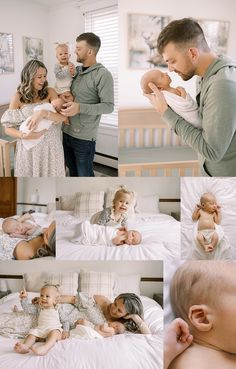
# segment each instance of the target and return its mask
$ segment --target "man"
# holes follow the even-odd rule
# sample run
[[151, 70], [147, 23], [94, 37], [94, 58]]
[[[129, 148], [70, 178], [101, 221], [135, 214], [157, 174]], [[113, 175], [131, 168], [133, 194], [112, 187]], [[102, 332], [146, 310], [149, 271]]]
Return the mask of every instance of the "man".
[[198, 153], [199, 157], [201, 172], [202, 176], [236, 176], [236, 63], [226, 57], [218, 56], [210, 50], [201, 28], [197, 22], [190, 18], [181, 19], [173, 21], [166, 26], [159, 35], [157, 42], [159, 53], [163, 55], [164, 59], [168, 65], [169, 70], [178, 73], [185, 82], [190, 79], [195, 75], [200, 77], [196, 98], [199, 108], [199, 115], [202, 122], [202, 129], [196, 128], [173, 111], [167, 104], [162, 92], [151, 82], [149, 85], [155, 94], [146, 95], [156, 110], [161, 113], [163, 118], [175, 131], [182, 139]]
[[97, 63], [96, 56], [99, 50], [101, 43], [100, 38], [93, 33], [84, 33], [76, 38], [76, 48], [77, 62], [82, 63], [82, 67], [77, 67], [77, 74], [72, 82], [71, 91], [74, 97], [74, 101], [65, 103], [61, 113], [70, 118], [70, 125], [63, 127], [63, 142], [66, 166], [69, 168], [70, 176], [85, 176], [94, 177], [93, 166], [93, 161], [95, 153], [95, 148], [98, 128], [102, 113], [107, 114], [112, 113], [114, 106], [114, 96], [112, 75], [101, 63]]

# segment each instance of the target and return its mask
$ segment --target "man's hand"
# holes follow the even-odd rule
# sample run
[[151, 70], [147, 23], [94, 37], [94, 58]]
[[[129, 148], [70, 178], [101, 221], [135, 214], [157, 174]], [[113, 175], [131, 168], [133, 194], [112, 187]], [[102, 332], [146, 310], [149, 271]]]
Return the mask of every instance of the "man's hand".
[[154, 92], [151, 94], [144, 94], [144, 96], [148, 98], [150, 102], [156, 111], [162, 114], [167, 110], [168, 106], [164, 96], [162, 92], [158, 89], [154, 83], [150, 82], [148, 85], [151, 89]]
[[64, 104], [63, 105], [63, 109], [61, 109], [60, 113], [63, 115], [67, 117], [70, 117], [80, 113], [80, 104], [75, 102], [68, 102]]

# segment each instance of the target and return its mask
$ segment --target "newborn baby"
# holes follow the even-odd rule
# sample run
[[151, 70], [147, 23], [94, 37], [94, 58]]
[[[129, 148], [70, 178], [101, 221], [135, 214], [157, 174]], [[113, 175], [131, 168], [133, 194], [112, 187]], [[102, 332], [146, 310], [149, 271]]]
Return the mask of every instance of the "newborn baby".
[[91, 224], [88, 220], [78, 224], [76, 231], [76, 237], [72, 239], [72, 243], [79, 243], [85, 245], [101, 245], [112, 246], [116, 245], [117, 246], [125, 244], [131, 245], [135, 245], [140, 244], [142, 239], [141, 235], [138, 231], [134, 230], [129, 230], [129, 231], [125, 228], [116, 228], [109, 226], [101, 226], [103, 225]]
[[27, 238], [28, 236], [33, 237], [35, 237], [42, 234], [43, 232], [43, 228], [42, 228], [37, 224], [34, 221], [30, 214], [26, 214], [16, 219], [11, 217], [4, 219], [3, 223], [2, 224], [2, 228], [3, 232], [7, 234], [11, 237], [22, 238]]
[[221, 211], [220, 207], [217, 203], [216, 199], [214, 195], [210, 193], [204, 193], [200, 199], [200, 204], [197, 205], [192, 215], [192, 219], [195, 221], [198, 221], [197, 230], [197, 240], [200, 245], [204, 250], [206, 252], [212, 252], [215, 248], [218, 242], [219, 238], [215, 228], [216, 228], [215, 224], [220, 224], [221, 220]]
[[144, 94], [149, 94], [153, 93], [152, 89], [149, 87], [149, 83], [155, 84], [163, 93], [167, 103], [174, 111], [190, 123], [196, 127], [201, 128], [201, 122], [198, 115], [198, 106], [196, 102], [190, 95], [186, 93], [185, 89], [182, 87], [173, 88], [170, 85], [172, 81], [168, 73], [164, 73], [157, 69], [153, 69], [145, 73], [141, 79], [140, 83]]
[[79, 320], [75, 322], [76, 326], [76, 328], [71, 330], [70, 333], [70, 337], [86, 339], [103, 338], [110, 337], [114, 335], [121, 334], [125, 333], [125, 325], [118, 321], [110, 322], [98, 325], [94, 325], [87, 320], [85, 319], [79, 319]]

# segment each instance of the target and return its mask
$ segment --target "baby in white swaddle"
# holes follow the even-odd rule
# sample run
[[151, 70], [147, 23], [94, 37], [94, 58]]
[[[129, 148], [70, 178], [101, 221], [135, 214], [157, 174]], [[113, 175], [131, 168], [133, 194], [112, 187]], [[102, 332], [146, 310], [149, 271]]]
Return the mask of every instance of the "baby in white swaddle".
[[71, 241], [74, 243], [85, 245], [93, 245], [112, 246], [116, 245], [117, 246], [125, 244], [131, 245], [135, 245], [140, 244], [142, 239], [141, 235], [138, 231], [134, 230], [129, 230], [129, 231], [125, 228], [116, 228], [109, 226], [104, 226], [95, 224], [91, 224], [90, 221], [85, 221], [78, 224], [76, 231], [76, 235]]
[[160, 71], [160, 70], [155, 69], [149, 71], [144, 74], [142, 78], [140, 83], [144, 93], [149, 94], [153, 92], [148, 85], [151, 82], [155, 84], [163, 93], [165, 97], [167, 103], [175, 112], [197, 128], [201, 128], [201, 121], [198, 114], [198, 106], [196, 101], [186, 92], [184, 88], [180, 87], [174, 88], [169, 85], [172, 81], [168, 74]]
[[40, 225], [36, 224], [36, 223], [33, 217], [28, 213], [25, 214], [17, 218], [9, 217], [4, 219], [2, 223], [2, 228], [3, 232], [7, 234], [11, 237], [27, 239], [29, 237], [36, 237], [42, 234], [44, 230]]
[[[50, 103], [45, 103], [35, 106], [34, 111], [34, 112], [42, 110], [46, 110], [50, 112], [54, 112], [54, 113], [58, 111], [58, 105], [60, 101], [60, 99], [56, 99]], [[42, 119], [39, 123], [37, 127], [34, 131], [35, 132], [40, 132], [44, 130], [48, 130], [54, 122], [50, 120], [46, 119]], [[43, 138], [43, 136], [39, 137], [41, 138], [33, 139], [22, 139], [22, 142], [27, 151], [28, 150], [32, 148], [38, 144]], [[26, 134], [30, 132], [28, 125], [28, 123], [31, 118], [31, 116], [21, 123], [19, 130], [24, 133], [26, 133]], [[64, 102], [61, 99], [61, 108]]]
[[125, 326], [121, 322], [117, 321], [110, 322], [99, 325], [93, 325], [92, 323], [85, 319], [80, 319], [74, 324], [76, 324], [76, 328], [75, 328], [70, 331], [70, 337], [73, 338], [77, 338], [89, 340], [90, 339], [99, 339], [107, 337], [110, 337], [117, 334], [121, 334], [125, 333]]
[[197, 204], [192, 216], [193, 221], [196, 221], [197, 223], [196, 241], [202, 248], [206, 253], [212, 252], [216, 247], [219, 241], [219, 235], [218, 226], [221, 222], [222, 215], [221, 214], [221, 209], [216, 200], [215, 196], [212, 194], [207, 192], [202, 195], [200, 199], [200, 204]]

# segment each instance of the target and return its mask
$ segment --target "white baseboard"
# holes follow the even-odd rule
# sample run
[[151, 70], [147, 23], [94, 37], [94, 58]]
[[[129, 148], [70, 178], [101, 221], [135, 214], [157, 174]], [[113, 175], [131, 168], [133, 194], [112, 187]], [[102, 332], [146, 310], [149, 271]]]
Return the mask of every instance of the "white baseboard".
[[110, 167], [117, 169], [118, 169], [118, 160], [117, 160], [110, 158], [104, 157], [106, 156], [99, 155], [99, 153], [98, 153], [96, 154], [95, 155], [94, 162]]

